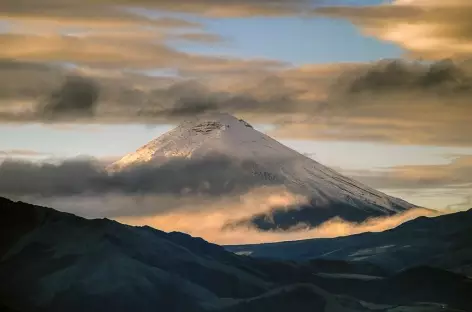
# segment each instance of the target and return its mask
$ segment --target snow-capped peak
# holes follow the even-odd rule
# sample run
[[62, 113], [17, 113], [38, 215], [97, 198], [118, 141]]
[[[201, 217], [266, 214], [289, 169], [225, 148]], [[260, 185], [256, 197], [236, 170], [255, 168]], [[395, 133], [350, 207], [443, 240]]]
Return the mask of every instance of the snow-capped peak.
[[[213, 113], [199, 116], [184, 122], [172, 130], [151, 141], [136, 151], [127, 155], [110, 166], [109, 170], [116, 171], [132, 165], [154, 161], [158, 164], [167, 158], [173, 156], [189, 158], [208, 155], [210, 153], [217, 153], [241, 159], [259, 157], [265, 158], [270, 157], [279, 157], [283, 155], [289, 155], [294, 153], [286, 147], [262, 133], [256, 130], [248, 122], [225, 113]], [[268, 141], [272, 145], [267, 149]]]
[[396, 198], [391, 197], [342, 175], [295, 151], [253, 128], [249, 123], [228, 114], [217, 113], [199, 116], [182, 123], [174, 129], [153, 140], [133, 153], [127, 155], [109, 167], [113, 172], [141, 164], [151, 164], [160, 165], [175, 157], [194, 159], [203, 159], [210, 155], [222, 155], [238, 161], [253, 164], [252, 173], [264, 179], [274, 178], [281, 181], [289, 190], [312, 198], [312, 203], [318, 206], [326, 207], [339, 205], [351, 207], [356, 210], [371, 211], [390, 214], [414, 207], [415, 206]]

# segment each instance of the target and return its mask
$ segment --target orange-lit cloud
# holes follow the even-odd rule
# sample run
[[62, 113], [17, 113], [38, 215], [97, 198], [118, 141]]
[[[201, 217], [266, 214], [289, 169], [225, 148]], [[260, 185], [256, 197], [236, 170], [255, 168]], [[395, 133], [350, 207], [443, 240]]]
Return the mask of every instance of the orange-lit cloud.
[[113, 196], [66, 198], [40, 198], [30, 197], [21, 199], [39, 204], [51, 206], [62, 211], [72, 212], [79, 215], [96, 215], [99, 211], [102, 217], [120, 208], [135, 209], [135, 214], [141, 214], [142, 210], [149, 210], [145, 207], [160, 207], [163, 212], [140, 216], [117, 217], [113, 218], [122, 223], [141, 226], [146, 225], [165, 231], [181, 231], [220, 244], [237, 244], [271, 242], [312, 238], [335, 237], [355, 234], [365, 232], [377, 232], [387, 230], [420, 216], [435, 216], [441, 213], [423, 209], [414, 209], [394, 216], [373, 218], [360, 223], [351, 223], [336, 218], [328, 221], [315, 228], [310, 228], [303, 224], [299, 224], [287, 231], [262, 231], [248, 224], [228, 228], [228, 224], [238, 220], [245, 219], [258, 213], [269, 213], [274, 206], [299, 204], [304, 202], [305, 198], [292, 194], [283, 188], [275, 187], [271, 188], [256, 188], [240, 196], [230, 196], [220, 199], [200, 197], [186, 198], [180, 198], [169, 196]]
[[[275, 124], [277, 129], [270, 134], [282, 138], [384, 142], [402, 144], [457, 146], [471, 146], [472, 138], [463, 134], [472, 132], [470, 98], [472, 94], [472, 62], [466, 61], [424, 63], [400, 61], [387, 61], [369, 64], [338, 64], [293, 66], [277, 60], [228, 58], [188, 53], [169, 46], [169, 40], [199, 41], [208, 44], [221, 44], [227, 39], [205, 31], [200, 23], [180, 18], [154, 18], [128, 6], [214, 16], [284, 15], [310, 11], [312, 1], [238, 1], [200, 0], [183, 3], [165, 0], [153, 1], [101, 0], [97, 1], [55, 0], [38, 1], [26, 0], [7, 0], [7, 12], [0, 18], [8, 22], [10, 33], [0, 34], [0, 56], [0, 122], [53, 122], [37, 112], [46, 101], [66, 87], [70, 89], [70, 76], [83, 76], [97, 87], [98, 95], [93, 103], [93, 114], [69, 114], [67, 119], [55, 118], [54, 122], [109, 123], [133, 123], [154, 124], [180, 121], [184, 114], [212, 111], [226, 111], [253, 122]], [[397, 1], [392, 4], [370, 7], [326, 7], [318, 9], [317, 13], [351, 18], [380, 36], [387, 31], [394, 31], [401, 40], [423, 45], [423, 40], [443, 41], [440, 52], [451, 56], [464, 55], [457, 42], [468, 45], [469, 19], [463, 18], [470, 9], [465, 0], [441, 2], [434, 0]], [[150, 77], [135, 70], [154, 72], [169, 70], [173, 74], [163, 77]], [[411, 48], [412, 52], [430, 54], [436, 47]], [[50, 65], [57, 62], [74, 63], [74, 70]], [[419, 30], [425, 25], [432, 25], [433, 33], [427, 36]], [[398, 27], [408, 27], [408, 31], [394, 30]]]
[[271, 242], [312, 238], [345, 236], [369, 231], [374, 232], [383, 231], [397, 226], [402, 223], [420, 216], [434, 216], [438, 213], [423, 209], [414, 209], [396, 216], [373, 218], [361, 223], [353, 223], [338, 219], [332, 219], [315, 228], [310, 228], [302, 223], [288, 231], [262, 231], [251, 225], [229, 227], [225, 226], [234, 221], [248, 218], [258, 213], [268, 213], [273, 206], [296, 204], [302, 203], [304, 199], [283, 190], [261, 190], [255, 189], [244, 195], [240, 199], [228, 198], [210, 203], [199, 209], [185, 209], [164, 214], [146, 217], [119, 217], [117, 221], [133, 225], [148, 225], [166, 231], [181, 231], [220, 244], [237, 244]]
[[372, 35], [381, 39], [397, 43], [403, 47], [413, 56], [434, 59], [457, 57], [470, 57], [472, 50], [472, 22], [470, 18], [472, 11], [472, 3], [468, 0], [441, 1], [437, 0], [397, 0], [391, 3], [378, 6], [366, 7], [334, 7], [320, 8], [317, 12], [323, 15], [345, 18], [360, 26], [367, 34]]
[[193, 67], [192, 63], [197, 63], [202, 66], [206, 64], [226, 66], [231, 60], [220, 60], [216, 58], [201, 56], [193, 56], [173, 49], [164, 44], [155, 41], [157, 35], [141, 33], [134, 34], [122, 32], [115, 35], [108, 34], [102, 35], [90, 35], [84, 36], [70, 35], [66, 36], [60, 35], [40, 35], [6, 34], [0, 35], [0, 46], [8, 46], [8, 49], [1, 49], [0, 58], [40, 62], [70, 62], [78, 64], [99, 67], [147, 69], [145, 68], [178, 68]]
[[[39, 197], [12, 197], [16, 199], [48, 206], [62, 211], [69, 212], [82, 216], [104, 217], [118, 210], [129, 210], [131, 215], [124, 217], [113, 217], [119, 222], [139, 226], [147, 225], [165, 231], [181, 231], [220, 244], [238, 244], [272, 242], [312, 238], [335, 237], [355, 234], [365, 232], [377, 232], [387, 230], [420, 216], [435, 216], [442, 213], [450, 213], [454, 210], [440, 213], [425, 209], [413, 209], [395, 216], [374, 218], [358, 223], [353, 223], [335, 218], [326, 222], [315, 228], [310, 228], [304, 224], [299, 224], [286, 231], [279, 230], [263, 231], [248, 223], [238, 226], [226, 226], [235, 221], [248, 218], [259, 213], [269, 213], [275, 206], [300, 204], [307, 200], [303, 197], [295, 195], [280, 187], [256, 188], [240, 196], [228, 196], [220, 199], [204, 197], [181, 197], [161, 195], [157, 196], [148, 195], [144, 196], [121, 196], [117, 195], [94, 197], [43, 198]], [[135, 216], [131, 216], [133, 209]], [[155, 213], [142, 213], [147, 211]]]
[[282, 0], [274, 0], [270, 1], [258, 0], [253, 1], [245, 0], [196, 0], [185, 2], [178, 2], [167, 0], [89, 0], [82, 1], [74, 0], [43, 0], [39, 2], [32, 0], [5, 0], [4, 6], [6, 11], [9, 15], [14, 15], [19, 16], [24, 15], [55, 16], [73, 16], [73, 12], [77, 11], [77, 15], [83, 15], [91, 17], [98, 17], [102, 11], [108, 16], [106, 10], [111, 11], [116, 14], [122, 13], [119, 9], [128, 8], [142, 8], [175, 12], [196, 14], [213, 17], [239, 17], [262, 16], [285, 16], [303, 13], [310, 9], [317, 4], [324, 4], [324, 1], [317, 1], [297, 0], [289, 2]]

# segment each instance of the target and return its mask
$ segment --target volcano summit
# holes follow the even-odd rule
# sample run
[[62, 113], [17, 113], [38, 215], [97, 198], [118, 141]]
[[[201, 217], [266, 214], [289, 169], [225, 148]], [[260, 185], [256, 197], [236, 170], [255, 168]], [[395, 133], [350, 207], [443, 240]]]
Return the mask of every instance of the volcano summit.
[[[282, 186], [292, 193], [308, 198], [305, 204], [288, 207], [275, 207], [270, 213], [256, 214], [249, 220], [242, 220], [242, 222], [248, 222], [263, 230], [286, 229], [302, 223], [311, 226], [316, 226], [332, 218], [337, 217], [353, 222], [359, 222], [371, 217], [388, 216], [407, 210], [416, 206], [402, 200], [387, 195], [342, 175], [331, 169], [299, 153], [256, 130], [249, 123], [228, 114], [220, 113], [196, 117], [191, 120], [184, 122], [174, 129], [153, 140], [136, 151], [125, 156], [108, 167], [108, 171], [119, 172], [142, 165], [151, 166], [162, 166], [171, 160], [180, 159], [191, 161], [203, 161], [210, 158], [221, 158], [238, 168], [237, 173], [243, 173], [252, 181], [257, 180], [259, 186]], [[223, 184], [236, 186], [246, 183], [239, 174], [237, 179], [228, 173]], [[203, 183], [208, 183], [214, 172], [207, 168], [200, 174]]]

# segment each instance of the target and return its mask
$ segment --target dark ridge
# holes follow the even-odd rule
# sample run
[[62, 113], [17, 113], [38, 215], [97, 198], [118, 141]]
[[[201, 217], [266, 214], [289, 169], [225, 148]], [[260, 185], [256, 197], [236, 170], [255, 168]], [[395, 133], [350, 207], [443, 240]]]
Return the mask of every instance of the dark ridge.
[[[341, 307], [363, 311], [359, 300], [394, 305], [408, 305], [424, 302], [445, 304], [449, 307], [472, 311], [470, 299], [472, 284], [468, 277], [442, 269], [420, 265], [395, 273], [370, 261], [331, 260], [327, 258], [304, 261], [287, 261], [234, 255], [222, 247], [183, 233], [174, 232], [168, 233], [148, 227], [133, 227], [105, 219], [90, 220], [46, 208], [0, 198], [0, 236], [3, 252], [0, 258], [0, 309], [12, 312], [45, 311], [138, 311], [149, 312], [157, 310], [181, 312], [324, 311], [328, 298]], [[302, 247], [308, 254], [314, 251], [323, 254], [335, 250], [348, 255], [372, 244], [376, 247], [392, 244], [389, 239], [410, 240], [426, 235], [432, 245], [436, 243], [430, 232], [412, 237], [410, 230], [398, 236], [394, 230], [382, 233], [367, 233], [350, 237], [269, 245], [275, 248], [291, 245]], [[468, 213], [454, 217], [442, 216], [452, 227], [437, 221], [432, 225], [426, 220], [420, 220], [419, 225], [457, 239], [461, 246], [470, 246], [471, 239], [462, 240], [458, 230], [464, 229], [468, 235], [471, 229], [459, 222], [469, 222]], [[340, 273], [379, 276], [370, 280], [342, 277]], [[452, 254], [445, 255], [433, 249], [436, 256], [451, 258], [458, 246], [450, 243], [447, 248]], [[419, 248], [413, 257], [419, 259], [428, 253]], [[304, 245], [308, 242], [322, 242], [319, 246]], [[333, 294], [344, 295], [341, 299]]]
[[435, 268], [424, 266], [420, 266], [405, 270], [394, 276], [373, 284], [372, 291], [377, 290], [375, 299], [379, 299], [391, 302], [403, 302], [407, 303], [420, 302], [452, 303], [452, 307], [463, 309], [466, 311], [472, 311], [472, 302], [469, 295], [472, 294], [472, 280], [462, 275]]
[[252, 128], [254, 127], [242, 119], [240, 119], [238, 120], [246, 126], [247, 127]]
[[49, 216], [54, 214], [54, 210], [45, 208], [40, 209], [36, 206], [20, 202], [17, 203], [5, 198], [0, 197], [0, 228], [2, 232], [0, 236], [0, 258], [8, 251], [12, 244], [31, 231], [40, 224]]
[[246, 300], [239, 301], [231, 306], [224, 309], [224, 312], [252, 312], [269, 311], [273, 312], [292, 311], [302, 312], [323, 311], [327, 303], [325, 298], [314, 290], [313, 286], [306, 284], [300, 284], [287, 287], [281, 288], [260, 296]]
[[201, 253], [209, 255], [222, 255], [220, 254], [228, 255], [224, 247], [208, 242], [203, 239], [198, 237], [194, 237], [186, 233], [178, 232], [171, 232], [167, 234], [167, 238], [177, 244], [185, 247], [189, 250], [195, 253]]
[[313, 259], [306, 262], [307, 265], [312, 269], [318, 272], [326, 273], [343, 274], [356, 274], [374, 276], [384, 277], [389, 275], [389, 271], [377, 265], [364, 261], [353, 261], [351, 262], [339, 260]]

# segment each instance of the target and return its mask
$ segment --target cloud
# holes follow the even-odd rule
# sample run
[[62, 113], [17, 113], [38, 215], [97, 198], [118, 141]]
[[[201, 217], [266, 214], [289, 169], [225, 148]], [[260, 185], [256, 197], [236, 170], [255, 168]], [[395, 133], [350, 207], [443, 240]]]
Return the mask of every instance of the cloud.
[[105, 172], [101, 163], [92, 160], [81, 159], [52, 163], [35, 163], [8, 160], [0, 164], [0, 195], [15, 199], [53, 207], [57, 209], [90, 218], [108, 217], [131, 225], [149, 225], [167, 231], [183, 231], [219, 243], [231, 244], [238, 243], [252, 243], [320, 237], [331, 237], [354, 234], [366, 231], [380, 231], [391, 228], [419, 216], [427, 216], [436, 215], [432, 211], [424, 209], [415, 209], [395, 216], [370, 219], [364, 222], [353, 223], [334, 218], [315, 228], [300, 223], [287, 230], [260, 231], [254, 224], [240, 221], [249, 219], [255, 215], [267, 215], [276, 210], [298, 206], [308, 203], [308, 198], [293, 193], [276, 180], [271, 186], [261, 185], [261, 180], [253, 175], [253, 164], [232, 162], [224, 157], [215, 156], [202, 160], [175, 159], [156, 167], [147, 165], [116, 173]]
[[53, 122], [112, 123], [132, 123], [155, 124], [165, 122], [179, 122], [192, 114], [219, 111], [235, 114], [254, 123], [270, 123], [276, 126], [275, 130], [268, 133], [278, 138], [289, 138], [386, 142], [398, 144], [457, 146], [470, 146], [472, 142], [470, 137], [463, 134], [472, 131], [469, 119], [472, 109], [469, 99], [472, 95], [472, 63], [468, 61], [454, 61], [448, 60], [430, 63], [395, 60], [387, 60], [371, 64], [338, 64], [271, 69], [263, 62], [198, 59], [186, 69], [181, 71], [185, 76], [172, 76], [152, 77], [141, 74], [119, 70], [100, 70], [88, 67], [68, 70], [52, 65], [48, 66], [25, 62], [4, 62], [0, 69], [0, 80], [5, 82], [0, 88], [0, 119], [4, 122], [52, 122], [44, 115], [38, 114], [45, 102], [63, 86], [68, 86], [67, 77], [79, 76], [98, 88], [99, 97], [93, 106], [93, 114], [86, 118], [82, 113], [74, 120], [71, 116], [57, 115]]
[[386, 217], [373, 218], [360, 223], [350, 222], [335, 218], [326, 222], [315, 228], [311, 228], [302, 224], [286, 231], [279, 230], [267, 231], [262, 231], [252, 225], [233, 227], [224, 226], [234, 221], [236, 217], [240, 219], [250, 218], [255, 213], [269, 213], [272, 206], [280, 203], [287, 204], [299, 202], [289, 193], [278, 192], [267, 195], [254, 191], [244, 195], [243, 200], [212, 203], [201, 210], [189, 210], [175, 211], [163, 214], [145, 217], [122, 217], [115, 219], [123, 223], [140, 226], [147, 225], [166, 231], [182, 231], [194, 236], [202, 237], [206, 240], [220, 244], [243, 244], [262, 243], [304, 239], [334, 237], [350, 235], [366, 232], [379, 232], [393, 228], [405, 222], [421, 216], [434, 216], [439, 214], [425, 209], [413, 209], [397, 215]]
[[[210, 73], [200, 78], [159, 77], [155, 78], [139, 74], [120, 72], [109, 75], [100, 71], [76, 70], [66, 70], [51, 66], [38, 68], [31, 63], [13, 62], [4, 62], [6, 69], [0, 68], [0, 80], [6, 80], [6, 84], [0, 86], [0, 113], [4, 112], [2, 122], [50, 122], [51, 118], [44, 112], [52, 107], [61, 108], [61, 112], [67, 111], [70, 115], [56, 114], [53, 121], [60, 122], [109, 123], [157, 123], [172, 120], [177, 121], [189, 115], [213, 111], [224, 111], [236, 113], [269, 113], [275, 111], [282, 113], [294, 111], [296, 98], [305, 92], [294, 87], [284, 87], [284, 79], [257, 69], [257, 63], [238, 64], [234, 63], [209, 64], [205, 71]], [[251, 78], [242, 79], [233, 77], [242, 77], [241, 71], [246, 67], [251, 67], [256, 74]], [[286, 106], [286, 102], [293, 102], [292, 106]], [[76, 120], [70, 119], [72, 115], [76, 116]], [[1, 93], [5, 95], [2, 102]], [[193, 66], [199, 66], [197, 61]]]
[[393, 92], [424, 92], [424, 95], [436, 96], [437, 95], [459, 95], [470, 92], [472, 88], [472, 78], [470, 74], [472, 67], [472, 61], [455, 62], [451, 60], [444, 60], [427, 64], [419, 62], [411, 62], [399, 60], [385, 60], [372, 65], [357, 71], [347, 72], [339, 79], [338, 83], [335, 87], [344, 87], [343, 91], [349, 94], [367, 93], [378, 92], [379, 94]]
[[200, 42], [205, 39], [209, 44], [209, 38], [213, 38], [213, 43], [217, 42], [217, 35], [204, 32], [203, 25], [195, 21], [171, 16], [151, 17], [134, 12], [132, 3], [127, 3], [123, 6], [119, 2], [111, 1], [81, 1], [69, 0], [65, 1], [47, 0], [38, 2], [29, 0], [15, 1], [8, 0], [4, 10], [0, 14], [0, 19], [7, 28], [0, 34], [0, 45], [9, 49], [1, 49], [0, 58], [21, 61], [52, 62], [65, 62], [109, 67], [114, 66], [118, 68], [129, 67], [141, 68], [150, 66], [162, 67], [164, 57], [167, 61], [171, 58], [171, 54], [176, 57], [186, 55], [171, 49], [165, 42], [170, 39], [184, 37], [188, 41], [195, 41]]
[[[0, 38], [0, 44], [10, 48], [0, 50], [0, 58], [36, 62], [68, 62], [83, 65], [108, 68], [119, 67], [128, 68], [171, 67], [181, 64], [189, 59], [186, 54], [174, 50], [159, 42], [155, 43], [151, 38], [130, 37], [120, 34], [115, 37], [107, 36], [45, 35], [3, 34]], [[125, 52], [123, 46], [127, 47]]]
[[418, 189], [445, 188], [458, 189], [463, 188], [472, 190], [472, 156], [461, 156], [456, 158], [448, 164], [428, 165], [413, 165], [401, 166], [369, 171], [345, 171], [353, 178], [378, 189]]
[[40, 106], [39, 114], [46, 119], [53, 119], [58, 117], [71, 116], [74, 118], [83, 117], [92, 117], [95, 113], [95, 109], [99, 95], [99, 90], [98, 86], [88, 79], [83, 78], [79, 76], [71, 76], [66, 78], [65, 82], [57, 91], [52, 93], [50, 97], [42, 104]]
[[385, 142], [403, 144], [456, 146], [469, 146], [472, 142], [464, 133], [472, 132], [472, 125], [468, 120], [472, 110], [469, 99], [472, 95], [472, 74], [470, 61], [456, 61], [448, 60], [429, 63], [400, 60], [386, 60], [375, 63], [361, 65], [352, 69], [348, 69], [334, 79], [328, 89], [324, 104], [315, 116], [306, 116], [295, 122], [283, 124], [271, 134], [281, 137], [315, 138], [321, 140], [340, 140]]
[[54, 33], [66, 29], [73, 33], [86, 33], [92, 31], [96, 31], [100, 32], [113, 30], [123, 32], [136, 31], [140, 32], [144, 31], [143, 27], [150, 27], [158, 33], [172, 30], [201, 29], [202, 25], [196, 22], [173, 17], [151, 18], [133, 13], [129, 10], [99, 6], [90, 6], [77, 4], [73, 5], [67, 5], [56, 7], [56, 10], [46, 8], [42, 11], [28, 11], [27, 7], [21, 8], [25, 11], [14, 11], [8, 12], [4, 11], [0, 13], [0, 19], [9, 24], [13, 33]]
[[472, 208], [470, 201], [472, 194], [472, 156], [468, 155], [456, 156], [449, 164], [425, 165], [415, 165], [401, 166], [386, 168], [379, 168], [375, 170], [339, 170], [344, 174], [351, 177], [356, 180], [375, 188], [380, 189], [392, 196], [399, 196], [421, 205], [428, 205], [432, 208], [441, 208], [441, 211], [458, 210], [468, 209]]
[[300, 14], [318, 4], [323, 4], [325, 1], [316, 1], [298, 0], [288, 3], [282, 0], [273, 0], [269, 1], [261, 0], [252, 1], [246, 0], [232, 0], [228, 1], [216, 0], [196, 0], [189, 2], [178, 2], [166, 0], [139, 0], [135, 1], [125, 0], [111, 0], [85, 1], [69, 0], [65, 1], [55, 0], [44, 0], [39, 2], [32, 0], [24, 0], [18, 1], [10, 0], [6, 0], [5, 9], [8, 15], [18, 15], [63, 16], [70, 17], [76, 8], [79, 16], [87, 14], [97, 17], [103, 10], [106, 14], [106, 10], [117, 11], [121, 8], [144, 8], [144, 9], [196, 14], [212, 17], [241, 17], [264, 16], [285, 16], [289, 15]]
[[[152, 124], [178, 122], [190, 115], [221, 110], [254, 122], [275, 124], [276, 128], [271, 134], [279, 138], [364, 141], [428, 145], [471, 146], [471, 138], [463, 134], [472, 131], [468, 117], [472, 111], [468, 100], [472, 94], [472, 64], [469, 60], [432, 62], [386, 61], [370, 64], [341, 64], [293, 66], [274, 60], [228, 58], [187, 53], [169, 46], [171, 40], [188, 40], [216, 44], [228, 39], [205, 31], [190, 15], [169, 15], [181, 17], [169, 17], [162, 11], [154, 18], [150, 12], [136, 9], [142, 7], [199, 14], [227, 16], [262, 14], [281, 10], [278, 14], [298, 14], [314, 4], [309, 1], [284, 2], [280, 1], [231, 1], [199, 0], [184, 4], [167, 1], [140, 1], [136, 2], [104, 0], [87, 2], [49, 0], [40, 2], [22, 0], [9, 3], [7, 21], [12, 31], [0, 35], [0, 43], [9, 48], [0, 50], [0, 122], [95, 123], [133, 123]], [[382, 20], [390, 21], [391, 10], [396, 10], [401, 18], [412, 18], [423, 12], [434, 11], [439, 1], [398, 2], [394, 5], [350, 8], [341, 6], [320, 8], [318, 13], [356, 12], [362, 18], [371, 18], [371, 9], [380, 14]], [[465, 2], [455, 1], [448, 4], [444, 12], [456, 9]], [[171, 70], [171, 75], [155, 77], [160, 71]], [[323, 6], [326, 2], [314, 3]]]
[[325, 7], [317, 9], [317, 13], [321, 15], [348, 19], [360, 27], [368, 34], [384, 40], [394, 42], [405, 48], [411, 56], [432, 59], [471, 57], [472, 49], [472, 22], [470, 18], [472, 11], [472, 5], [469, 0], [440, 1], [436, 0], [397, 0], [390, 3], [378, 6], [354, 7], [345, 6], [331, 7]]
[[82, 67], [90, 67], [115, 70], [148, 70], [168, 68], [185, 71], [233, 71], [237, 69], [269, 69], [285, 67], [286, 63], [276, 60], [227, 58], [215, 56], [208, 56], [183, 52], [169, 46], [167, 42], [170, 39], [181, 39], [197, 41], [211, 41], [215, 42], [223, 40], [216, 35], [203, 33], [185, 33], [169, 35], [162, 35], [146, 30], [141, 31], [124, 31], [84, 34], [17, 34], [9, 33], [0, 35], [0, 44], [10, 48], [0, 50], [0, 59], [14, 60], [20, 62], [43, 62], [50, 63], [55, 62], [72, 63]]
[[259, 170], [255, 163], [244, 161], [239, 162], [224, 156], [211, 155], [201, 160], [191, 160], [184, 158], [176, 158], [158, 165], [147, 164], [112, 173], [107, 172], [99, 162], [86, 159], [69, 160], [57, 163], [36, 163], [21, 161], [7, 160], [0, 164], [0, 194], [19, 196], [34, 196], [53, 197], [86, 195], [95, 196], [111, 194], [138, 195], [149, 194], [154, 195], [158, 194], [179, 195], [177, 196], [204, 195], [210, 197], [243, 193], [262, 184], [272, 183], [279, 186], [282, 182], [276, 180], [264, 181], [254, 174], [253, 170]]
[[[0, 17], [7, 29], [1, 34], [0, 45], [9, 49], [1, 49], [0, 58], [8, 58], [20, 61], [55, 61], [84, 63], [97, 65], [100, 60], [106, 65], [132, 66], [143, 67], [144, 63], [149, 66], [160, 67], [163, 53], [167, 61], [171, 50], [168, 44], [173, 39], [210, 44], [215, 44], [225, 41], [219, 34], [205, 32], [196, 15], [206, 15], [214, 17], [234, 17], [294, 15], [303, 12], [302, 8], [310, 5], [310, 1], [300, 0], [288, 4], [283, 1], [231, 1], [199, 0], [186, 3], [164, 0], [153, 1], [143, 0], [134, 1], [118, 0], [81, 1], [75, 0], [60, 1], [56, 0], [46, 0], [42, 1], [26, 0], [17, 1], [5, 0]], [[172, 52], [182, 57], [185, 53]], [[126, 54], [122, 48], [126, 46]]]
[[225, 41], [225, 40], [226, 39], [221, 36], [216, 34], [202, 33], [185, 33], [181, 34], [177, 34], [173, 37], [178, 40], [188, 41], [202, 43], [217, 43]]
[[40, 152], [32, 150], [22, 149], [13, 149], [11, 150], [0, 150], [0, 157], [2, 158], [6, 157], [6, 158], [27, 157], [45, 156], [49, 156], [52, 154]]
[[51, 87], [54, 83], [59, 84], [59, 80], [63, 78], [63, 71], [57, 68], [43, 64], [24, 62], [15, 61], [4, 59], [0, 59], [0, 101], [9, 102], [16, 100], [31, 99], [35, 99], [39, 96], [52, 91]]
[[[277, 129], [269, 134], [279, 137], [330, 140], [368, 141], [404, 144], [471, 146], [472, 139], [464, 134], [472, 131], [468, 117], [472, 111], [469, 102], [472, 91], [472, 63], [468, 61], [442, 61], [430, 63], [401, 61], [386, 61], [370, 64], [341, 64], [294, 66], [274, 60], [228, 58], [187, 53], [168, 45], [173, 40], [189, 40], [217, 45], [227, 39], [205, 31], [198, 19], [188, 13], [216, 17], [300, 14], [318, 6], [317, 13], [352, 18], [367, 29], [387, 31], [397, 23], [415, 28], [428, 23], [435, 25], [432, 34], [425, 35], [410, 31], [405, 33], [415, 36], [412, 42], [449, 36], [467, 43], [468, 19], [461, 18], [470, 7], [465, 1], [449, 1], [445, 4], [434, 0], [398, 1], [392, 4], [378, 6], [348, 7], [344, 6], [326, 7], [326, 1], [236, 1], [200, 0], [184, 3], [163, 0], [155, 1], [140, 0], [58, 1], [9, 0], [2, 18], [8, 24], [8, 33], [0, 34], [0, 44], [9, 48], [0, 51], [0, 122], [95, 123], [131, 123], [154, 124], [165, 122], [178, 122], [191, 114], [215, 111], [225, 111], [257, 123], [273, 123]], [[165, 77], [148, 77], [141, 69], [154, 76], [157, 72], [169, 70], [173, 73]], [[448, 52], [455, 44], [441, 43], [441, 51], [446, 51], [447, 56], [457, 56]]]
[[181, 231], [220, 244], [238, 244], [272, 242], [312, 238], [333, 237], [356, 234], [368, 231], [375, 232], [387, 230], [420, 216], [434, 216], [441, 214], [425, 209], [413, 209], [401, 214], [388, 217], [371, 218], [363, 222], [347, 222], [337, 218], [332, 219], [314, 228], [300, 224], [286, 231], [281, 230], [263, 231], [249, 223], [228, 227], [227, 225], [239, 220], [248, 219], [256, 214], [270, 214], [276, 207], [300, 205], [306, 202], [306, 198], [292, 193], [280, 186], [260, 188], [256, 187], [238, 195], [231, 195], [215, 198], [193, 195], [185, 197], [168, 194], [147, 194], [137, 195], [111, 194], [100, 196], [89, 196], [53, 197], [49, 198], [34, 196], [24, 196], [13, 198], [48, 206], [64, 211], [91, 218], [110, 217], [122, 223], [139, 226], [151, 226], [164, 231]]
[[446, 207], [446, 209], [455, 210], [464, 210], [471, 209], [472, 205], [472, 194], [471, 196], [467, 196], [463, 202], [457, 204], [453, 204]]
[[229, 63], [228, 59], [189, 54], [174, 49], [169, 45], [174, 39], [209, 44], [217, 44], [225, 40], [217, 34], [205, 32], [203, 25], [188, 16], [179, 18], [172, 14], [139, 9], [141, 5], [147, 6], [157, 4], [162, 1], [150, 1], [132, 2], [116, 0], [80, 1], [74, 0], [60, 1], [56, 0], [34, 1], [27, 0], [15, 1], [8, 0], [5, 10], [0, 13], [0, 19], [7, 29], [0, 34], [0, 45], [9, 49], [0, 49], [0, 58], [24, 62], [56, 62], [73, 63], [83, 66], [90, 66], [120, 69], [147, 69], [187, 67], [195, 63], [205, 67], [209, 63]]

